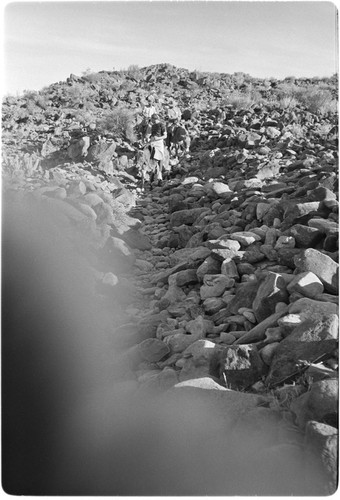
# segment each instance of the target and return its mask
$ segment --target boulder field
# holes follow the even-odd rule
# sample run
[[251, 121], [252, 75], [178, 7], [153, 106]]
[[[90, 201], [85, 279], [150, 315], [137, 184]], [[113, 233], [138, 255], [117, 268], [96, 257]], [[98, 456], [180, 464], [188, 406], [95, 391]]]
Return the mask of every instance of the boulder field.
[[[206, 113], [201, 115], [199, 131], [188, 154], [172, 160], [171, 177], [159, 186], [141, 186], [134, 170], [134, 148], [128, 144], [116, 153], [115, 162], [122, 167], [108, 170], [105, 152], [111, 158], [115, 148], [112, 143], [89, 153], [94, 157], [47, 167], [17, 164], [19, 175], [4, 179], [4, 218], [12, 228], [23, 215], [15, 209], [28, 203], [36, 213], [51, 215], [55, 229], [85, 264], [86, 285], [104, 313], [100, 343], [105, 339], [105, 363], [110, 364], [111, 349], [115, 351], [110, 368], [115, 382], [128, 387], [129, 397], [149, 398], [160, 407], [158, 426], [164, 417], [167, 437], [173, 436], [174, 448], [162, 455], [155, 473], [164, 481], [153, 489], [152, 481], [141, 474], [134, 487], [117, 487], [108, 481], [101, 494], [206, 494], [323, 495], [335, 492], [337, 481], [338, 399], [338, 200], [336, 140], [317, 136], [318, 122], [300, 112], [308, 134], [298, 139], [285, 130], [286, 116], [274, 110], [238, 112], [230, 108], [223, 124]], [[197, 451], [197, 470], [187, 464], [182, 440], [188, 440], [188, 461]], [[178, 450], [180, 466], [167, 472]], [[176, 483], [175, 478], [188, 467], [188, 476]], [[234, 473], [222, 481], [225, 466]], [[236, 451], [227, 458], [230, 447]]]

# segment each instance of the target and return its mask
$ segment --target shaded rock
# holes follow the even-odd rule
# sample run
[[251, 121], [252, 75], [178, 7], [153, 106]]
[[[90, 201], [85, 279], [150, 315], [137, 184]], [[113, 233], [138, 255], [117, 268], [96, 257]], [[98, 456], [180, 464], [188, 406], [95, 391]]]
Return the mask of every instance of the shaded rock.
[[278, 321], [288, 310], [288, 305], [281, 310], [264, 319], [264, 320], [253, 328], [236, 340], [235, 344], [246, 344], [251, 342], [255, 342], [261, 340], [265, 338], [266, 329], [276, 326]]
[[265, 255], [261, 252], [261, 244], [251, 244], [243, 253], [241, 257], [241, 261], [245, 261], [248, 263], [257, 263], [262, 261], [265, 259]]
[[202, 262], [210, 255], [210, 250], [205, 247], [201, 246], [193, 249], [191, 248], [185, 248], [177, 250], [170, 255], [170, 261], [171, 267], [182, 262], [190, 262], [194, 263], [198, 266]]
[[212, 297], [204, 300], [203, 305], [204, 311], [208, 314], [213, 314], [217, 312], [225, 306], [225, 304], [224, 300], [220, 297]]
[[170, 367], [165, 367], [157, 376], [157, 380], [160, 388], [162, 391], [167, 390], [174, 386], [175, 385], [179, 382], [179, 378], [178, 373], [177, 371]]
[[306, 462], [315, 470], [322, 471], [322, 476], [320, 473], [319, 481], [320, 489], [318, 494], [325, 495], [330, 495], [334, 494], [337, 488], [338, 474], [338, 430], [332, 426], [311, 420], [307, 422], [305, 429], [305, 440], [304, 444], [306, 451]]
[[169, 285], [173, 285], [174, 284], [179, 287], [182, 287], [186, 285], [191, 284], [197, 283], [197, 274], [195, 269], [186, 269], [173, 274], [168, 278]]
[[117, 274], [129, 270], [136, 260], [135, 256], [127, 244], [122, 239], [110, 236], [107, 240], [103, 248], [99, 253], [101, 257], [101, 262], [107, 267], [111, 268]]
[[222, 295], [225, 290], [234, 286], [235, 281], [227, 276], [220, 274], [206, 274], [203, 279], [203, 284], [200, 289], [200, 294], [202, 301], [210, 297], [218, 297]]
[[122, 234], [121, 233], [121, 238], [132, 248], [140, 250], [149, 250], [152, 248], [152, 244], [149, 237], [136, 229], [130, 228]]
[[211, 275], [219, 274], [221, 271], [221, 262], [215, 259], [211, 256], [208, 256], [197, 269], [197, 277], [199, 281], [203, 281], [203, 279], [206, 274]]
[[193, 335], [188, 335], [180, 333], [177, 333], [173, 335], [170, 335], [164, 338], [164, 342], [170, 349], [172, 353], [178, 353], [182, 352], [188, 347], [196, 341], [198, 339]]
[[320, 219], [314, 218], [308, 221], [308, 226], [312, 228], [314, 228], [320, 231], [320, 233], [325, 234], [328, 236], [331, 235], [338, 235], [339, 227], [337, 223], [333, 221], [326, 219]]
[[312, 384], [310, 390], [292, 401], [290, 408], [296, 416], [296, 420], [299, 426], [303, 428], [309, 420], [313, 420], [331, 425], [336, 425], [337, 421], [338, 397], [338, 379], [330, 379], [328, 380], [323, 380]]
[[256, 296], [252, 305], [252, 308], [255, 314], [257, 321], [260, 322], [275, 312], [276, 303], [288, 301], [288, 294], [286, 288], [286, 282], [280, 274], [268, 272], [261, 281]]
[[89, 147], [86, 158], [86, 161], [91, 162], [98, 163], [102, 163], [104, 164], [112, 159], [114, 155], [116, 148], [116, 143], [108, 143], [105, 141], [101, 141]]
[[279, 345], [279, 342], [273, 342], [269, 344], [268, 344], [258, 351], [264, 363], [268, 366], [270, 366], [274, 355], [276, 350]]
[[200, 208], [195, 208], [186, 210], [182, 210], [175, 212], [173, 212], [170, 219], [170, 223], [171, 227], [175, 227], [180, 226], [183, 224], [190, 225], [192, 225], [195, 221], [201, 214], [205, 212], [209, 213], [211, 211], [205, 207], [198, 207]]
[[169, 347], [162, 341], [156, 338], [149, 338], [140, 343], [138, 346], [141, 357], [145, 360], [151, 362], [157, 362], [163, 359], [170, 351]]
[[318, 228], [314, 227], [305, 226], [301, 224], [296, 224], [290, 228], [290, 234], [294, 237], [295, 241], [297, 247], [303, 248], [314, 247], [321, 241], [323, 236], [321, 231]]
[[297, 248], [279, 248], [277, 251], [277, 260], [280, 265], [283, 265], [288, 267], [292, 269], [295, 269], [296, 265], [295, 264], [295, 258], [300, 256], [302, 250], [301, 250]]
[[199, 339], [204, 338], [209, 330], [213, 325], [214, 324], [210, 321], [206, 320], [200, 315], [198, 317], [191, 321], [187, 322], [186, 326], [185, 327], [186, 331], [193, 335], [197, 338]]
[[281, 341], [275, 352], [269, 373], [266, 382], [269, 386], [274, 385], [301, 373], [308, 367], [308, 363], [317, 361], [325, 356], [330, 356], [337, 347], [338, 323], [338, 317], [335, 313], [331, 315], [321, 316], [307, 319], [295, 327], [289, 335], [285, 339]]

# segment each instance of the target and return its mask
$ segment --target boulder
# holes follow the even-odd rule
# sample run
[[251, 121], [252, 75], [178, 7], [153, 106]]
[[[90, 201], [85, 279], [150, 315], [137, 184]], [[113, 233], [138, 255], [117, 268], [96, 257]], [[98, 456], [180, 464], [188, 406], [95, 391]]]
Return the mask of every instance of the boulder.
[[291, 333], [282, 341], [276, 349], [274, 355], [266, 382], [270, 387], [301, 373], [307, 368], [309, 363], [316, 362], [324, 357], [331, 356], [337, 347], [337, 340], [339, 323], [337, 314], [328, 314], [323, 316], [316, 313], [313, 317], [308, 317], [299, 324], [293, 328]]
[[212, 297], [218, 297], [222, 295], [226, 290], [233, 287], [235, 283], [234, 279], [228, 277], [222, 274], [206, 274], [203, 279], [203, 284], [200, 289], [200, 295], [202, 300]]
[[170, 223], [171, 227], [175, 227], [180, 226], [183, 224], [192, 225], [195, 221], [201, 214], [205, 212], [209, 213], [211, 211], [205, 207], [197, 207], [199, 208], [194, 208], [186, 210], [182, 210], [171, 213]]
[[309, 298], [314, 298], [323, 293], [324, 289], [323, 285], [319, 279], [314, 273], [308, 271], [295, 275], [294, 277], [287, 286], [287, 291], [290, 293], [297, 292]]
[[294, 259], [296, 270], [299, 273], [310, 271], [314, 273], [320, 280], [323, 284], [327, 292], [337, 294], [339, 289], [339, 265], [333, 259], [319, 251], [312, 248], [309, 248], [305, 250]]
[[169, 285], [175, 285], [178, 287], [182, 287], [186, 285], [197, 283], [198, 279], [197, 278], [197, 274], [195, 269], [184, 269], [186, 270], [179, 271], [169, 276], [168, 281]]
[[288, 293], [286, 289], [286, 283], [283, 277], [279, 274], [271, 272], [267, 272], [258, 287], [257, 293], [252, 306], [254, 312], [257, 320], [259, 322], [272, 315], [275, 311], [276, 304], [280, 302], [288, 302]]
[[266, 318], [260, 323], [243, 335], [236, 340], [235, 344], [246, 344], [252, 342], [256, 342], [265, 338], [266, 333], [267, 329], [271, 328], [277, 325], [278, 321], [282, 316], [286, 314], [288, 310], [288, 306], [283, 305], [283, 308]]
[[197, 277], [199, 281], [203, 281], [205, 275], [212, 275], [219, 274], [221, 271], [221, 262], [215, 259], [211, 256], [208, 256], [200, 265], [197, 269]]
[[211, 372], [213, 375], [217, 374], [221, 381], [224, 381], [227, 387], [236, 390], [246, 389], [262, 378], [266, 370], [265, 366], [255, 346], [248, 344], [250, 345], [237, 345], [229, 346], [217, 353], [214, 359], [212, 359]]
[[305, 430], [305, 438], [304, 442], [305, 452], [305, 462], [310, 465], [313, 470], [318, 471], [318, 480], [319, 488], [318, 495], [332, 495], [336, 492], [338, 477], [338, 431], [335, 427], [319, 422], [313, 420], [309, 420], [306, 425]]
[[337, 425], [338, 399], [338, 379], [329, 379], [313, 383], [308, 391], [292, 401], [290, 409], [296, 416], [297, 424], [303, 429], [308, 421], [312, 420], [331, 425]]

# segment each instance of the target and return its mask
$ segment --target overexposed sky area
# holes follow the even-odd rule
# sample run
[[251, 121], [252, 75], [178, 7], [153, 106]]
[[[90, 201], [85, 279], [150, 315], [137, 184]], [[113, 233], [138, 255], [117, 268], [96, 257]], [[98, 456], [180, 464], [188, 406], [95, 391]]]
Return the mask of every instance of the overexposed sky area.
[[3, 22], [4, 92], [13, 94], [27, 90], [39, 90], [44, 86], [66, 79], [72, 73], [80, 76], [88, 67], [93, 71], [121, 69], [133, 64], [141, 67], [159, 63], [167, 63], [191, 70], [212, 71], [230, 73], [241, 71], [256, 77], [297, 77], [330, 76], [338, 71], [337, 12], [335, 4], [325, 1], [250, 1], [131, 1], [45, 1], [39, 2], [10, 2], [2, 7]]

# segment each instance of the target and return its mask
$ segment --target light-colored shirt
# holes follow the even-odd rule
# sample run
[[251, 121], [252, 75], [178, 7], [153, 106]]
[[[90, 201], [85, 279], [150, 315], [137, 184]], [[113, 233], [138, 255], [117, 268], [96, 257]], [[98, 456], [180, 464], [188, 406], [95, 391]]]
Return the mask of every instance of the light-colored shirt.
[[149, 118], [154, 114], [156, 114], [156, 108], [153, 106], [146, 106], [145, 108], [144, 106], [142, 113], [144, 117]]

